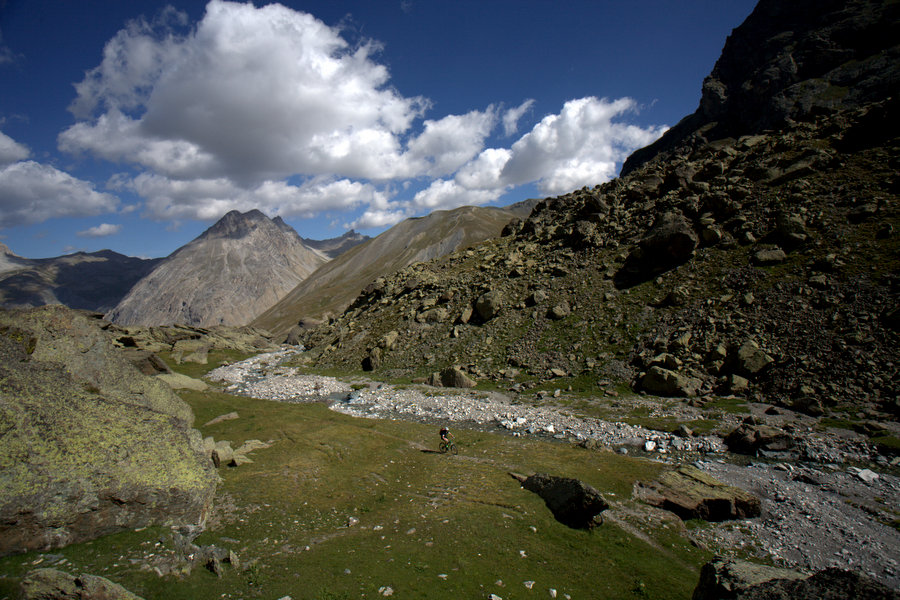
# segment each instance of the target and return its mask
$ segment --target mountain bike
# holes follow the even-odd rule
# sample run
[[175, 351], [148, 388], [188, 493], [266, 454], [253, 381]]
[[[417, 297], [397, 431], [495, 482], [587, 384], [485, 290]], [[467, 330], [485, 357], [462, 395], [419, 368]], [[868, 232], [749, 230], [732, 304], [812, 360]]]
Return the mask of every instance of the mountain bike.
[[454, 455], [458, 455], [458, 449], [455, 443], [451, 440], [447, 441], [441, 441], [439, 448], [440, 453], [444, 454], [448, 452], [448, 451]]

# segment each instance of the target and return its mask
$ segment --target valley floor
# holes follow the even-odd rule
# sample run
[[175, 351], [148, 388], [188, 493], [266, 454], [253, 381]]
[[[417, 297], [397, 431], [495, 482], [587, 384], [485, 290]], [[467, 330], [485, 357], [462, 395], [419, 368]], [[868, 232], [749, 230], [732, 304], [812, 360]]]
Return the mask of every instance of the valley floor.
[[[779, 565], [811, 572], [831, 566], [859, 570], [896, 588], [900, 588], [900, 532], [897, 528], [900, 503], [900, 479], [894, 474], [897, 460], [879, 473], [853, 466], [876, 457], [865, 443], [846, 435], [815, 432], [812, 427], [794, 429], [805, 440], [807, 459], [811, 453], [818, 461], [799, 461], [797, 456], [786, 455], [757, 460], [730, 455], [718, 435], [686, 437], [646, 427], [588, 417], [554, 403], [537, 406], [494, 392], [386, 385], [367, 381], [348, 383], [335, 378], [302, 374], [295, 368], [277, 366], [298, 351], [285, 349], [215, 369], [208, 378], [223, 382], [228, 392], [287, 402], [326, 402], [332, 410], [357, 417], [404, 420], [474, 430], [507, 432], [513, 435], [554, 439], [629, 453], [672, 465], [690, 461], [722, 481], [752, 492], [762, 499], [763, 515], [756, 519], [718, 523], [691, 524], [690, 539], [721, 555], [746, 556]], [[677, 420], [696, 422], [702, 412], [678, 401], [664, 416]], [[740, 413], [717, 414], [717, 429], [728, 432], [743, 420]], [[781, 421], [803, 422], [801, 415], [783, 415]], [[666, 413], [666, 405], [655, 399], [650, 404], [664, 406], [657, 412]], [[763, 405], [746, 409], [762, 415]]]

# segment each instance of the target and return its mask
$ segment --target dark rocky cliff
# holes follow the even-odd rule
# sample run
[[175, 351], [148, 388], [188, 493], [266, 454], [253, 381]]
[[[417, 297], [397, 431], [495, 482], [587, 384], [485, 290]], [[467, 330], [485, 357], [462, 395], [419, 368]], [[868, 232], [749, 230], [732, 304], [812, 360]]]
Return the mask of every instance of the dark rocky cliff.
[[761, 0], [749, 18], [731, 33], [711, 74], [705, 79], [698, 108], [653, 144], [634, 153], [622, 167], [623, 176], [660, 154], [666, 155], [680, 146], [695, 147], [707, 141], [780, 129], [790, 123], [810, 121], [836, 110], [860, 107], [895, 94], [900, 87], [900, 46], [896, 32], [900, 7], [897, 3], [866, 0]]

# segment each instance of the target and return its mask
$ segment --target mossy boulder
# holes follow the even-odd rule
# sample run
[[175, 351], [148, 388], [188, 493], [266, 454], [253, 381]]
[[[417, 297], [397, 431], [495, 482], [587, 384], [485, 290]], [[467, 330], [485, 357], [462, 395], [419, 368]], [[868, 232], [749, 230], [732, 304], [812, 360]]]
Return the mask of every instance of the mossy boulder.
[[87, 574], [76, 576], [51, 568], [44, 568], [34, 570], [28, 573], [21, 583], [22, 599], [28, 600], [143, 600], [120, 585], [103, 577]]
[[94, 538], [117, 531], [157, 524], [168, 525], [203, 522], [210, 505], [217, 481], [211, 460], [203, 454], [200, 434], [191, 427], [193, 412], [165, 383], [144, 375], [114, 350], [101, 328], [102, 322], [60, 306], [49, 306], [27, 311], [0, 311], [0, 327], [13, 325], [32, 334], [35, 340], [32, 352], [11, 336], [0, 336], [0, 556], [32, 550], [44, 550]]

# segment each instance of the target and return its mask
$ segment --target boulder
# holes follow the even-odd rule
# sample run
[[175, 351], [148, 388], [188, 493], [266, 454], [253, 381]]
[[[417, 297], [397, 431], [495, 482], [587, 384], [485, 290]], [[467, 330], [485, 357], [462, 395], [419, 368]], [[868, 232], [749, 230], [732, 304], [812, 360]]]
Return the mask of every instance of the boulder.
[[172, 371], [164, 361], [158, 357], [155, 353], [143, 350], [129, 350], [126, 354], [129, 361], [142, 373], [146, 375], [155, 375], [163, 373], [171, 373]]
[[560, 320], [566, 317], [571, 314], [571, 308], [568, 302], [563, 301], [555, 305], [549, 309], [547, 316], [552, 320]]
[[635, 493], [649, 504], [671, 511], [683, 519], [701, 519], [709, 521], [722, 521], [732, 519], [741, 519], [759, 516], [761, 508], [760, 499], [748, 492], [721, 482], [691, 465], [684, 465], [675, 470], [665, 472], [654, 482], [639, 485]]
[[386, 350], [391, 350], [394, 346], [399, 338], [399, 331], [393, 330], [384, 335], [379, 339], [378, 346]]
[[488, 321], [498, 315], [504, 304], [504, 298], [502, 293], [498, 290], [492, 290], [480, 296], [475, 303], [475, 310], [479, 317], [484, 321]]
[[540, 496], [558, 521], [570, 527], [579, 529], [592, 528], [595, 524], [594, 518], [610, 506], [595, 488], [577, 479], [554, 476], [542, 473], [537, 473], [526, 478], [519, 475], [512, 475], [522, 483], [522, 487]]
[[738, 373], [752, 378], [758, 376], [763, 375], [768, 368], [775, 362], [775, 359], [764, 351], [755, 340], [748, 340], [741, 345], [737, 352], [729, 353], [731, 361], [731, 369]]
[[638, 246], [627, 257], [625, 263], [614, 276], [615, 285], [620, 288], [626, 288], [647, 280], [659, 273], [669, 270], [690, 260], [699, 244], [699, 239], [688, 221], [680, 212], [668, 211], [658, 217], [649, 231], [639, 242]]
[[215, 447], [212, 451], [211, 456], [213, 462], [216, 467], [224, 465], [229, 465], [232, 461], [234, 457], [234, 450], [232, 449], [230, 441], [224, 440], [220, 440], [215, 443]]
[[230, 420], [234, 420], [239, 418], [239, 414], [236, 412], [231, 412], [229, 413], [223, 414], [212, 419], [204, 424], [204, 427], [206, 427]]
[[361, 366], [364, 371], [374, 371], [378, 369], [382, 362], [383, 352], [381, 347], [376, 347], [371, 349], [368, 356], [363, 359]]
[[77, 577], [53, 568], [43, 568], [30, 571], [26, 574], [21, 583], [21, 599], [26, 600], [143, 600], [122, 586], [103, 577], [87, 574], [82, 574]]
[[751, 455], [756, 455], [760, 450], [777, 452], [788, 450], [794, 446], [794, 439], [785, 431], [771, 426], [747, 423], [743, 423], [725, 437], [724, 441], [729, 450], [736, 453]]
[[663, 396], [688, 397], [696, 396], [701, 384], [699, 379], [685, 376], [673, 371], [657, 366], [652, 366], [641, 380], [640, 387], [650, 393]]
[[786, 259], [786, 254], [781, 248], [775, 248], [771, 249], [763, 249], [756, 252], [753, 256], [754, 263], [760, 266], [768, 266], [778, 264], [784, 262]]
[[699, 242], [698, 237], [685, 217], [676, 211], [667, 211], [658, 217], [645, 237], [641, 239], [640, 246], [646, 258], [661, 267], [666, 267], [681, 264], [690, 259]]
[[805, 575], [792, 570], [753, 563], [745, 560], [717, 557], [701, 567], [700, 578], [698, 584], [693, 593], [692, 600], [721, 600], [741, 598], [751, 587], [773, 580], [796, 580], [805, 578]]
[[477, 383], [465, 373], [458, 366], [454, 366], [443, 369], [440, 374], [440, 380], [443, 387], [470, 388], [476, 387]]
[[10, 425], [0, 440], [0, 556], [32, 550], [45, 550], [91, 539], [119, 531], [153, 525], [178, 525], [203, 523], [213, 499], [217, 478], [198, 431], [192, 429], [193, 411], [165, 383], [142, 374], [113, 348], [99, 321], [57, 305], [23, 311], [0, 311], [0, 331], [12, 325], [29, 333], [28, 344], [0, 332], [0, 422]]
[[209, 386], [202, 380], [178, 373], [173, 372], [171, 373], [162, 373], [155, 376], [173, 389], [188, 389], [198, 391], [205, 391]]
[[834, 568], [828, 568], [817, 572], [810, 576], [786, 569], [754, 564], [743, 560], [716, 558], [701, 568], [700, 579], [691, 600], [900, 600], [900, 591], [893, 590], [861, 573]]

